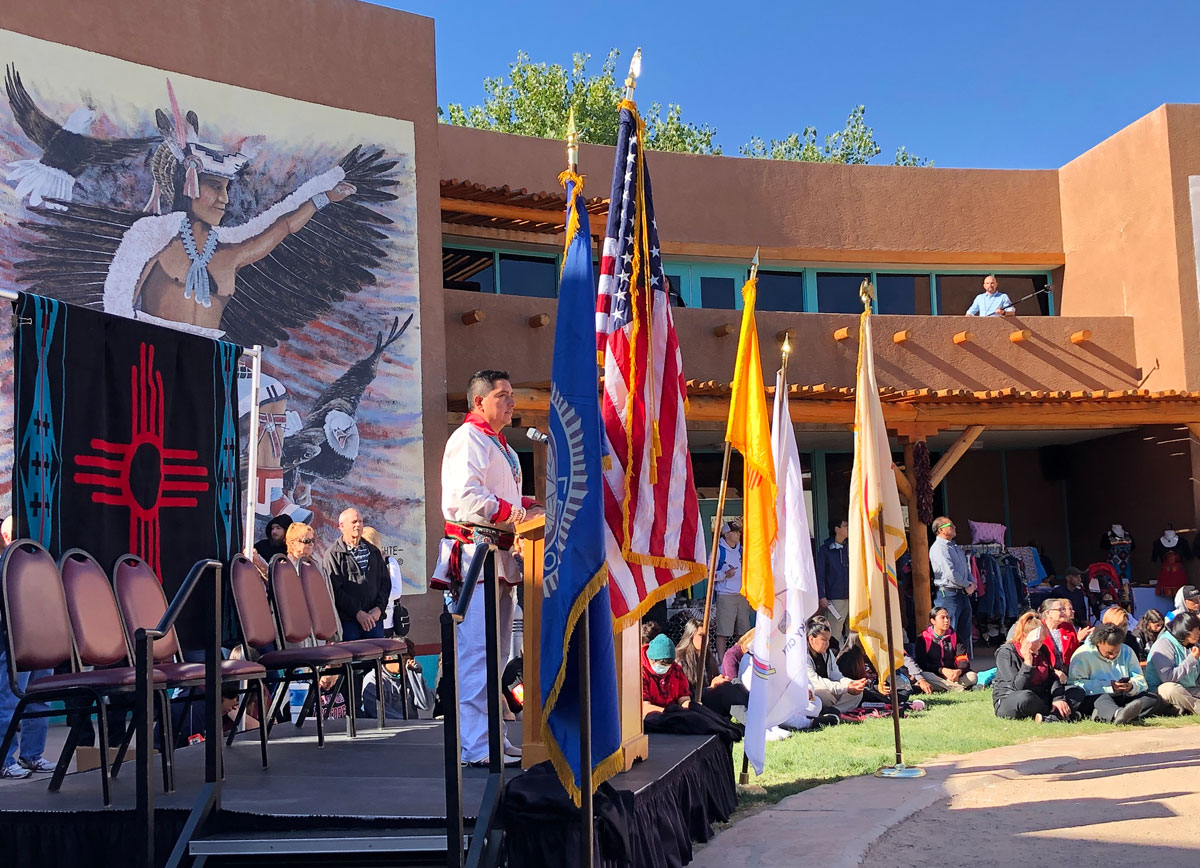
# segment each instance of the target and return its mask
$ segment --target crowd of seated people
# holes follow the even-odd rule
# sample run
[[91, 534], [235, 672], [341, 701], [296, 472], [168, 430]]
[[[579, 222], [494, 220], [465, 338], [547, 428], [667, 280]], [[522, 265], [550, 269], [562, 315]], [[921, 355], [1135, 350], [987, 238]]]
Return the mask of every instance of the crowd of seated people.
[[[1200, 593], [1190, 594], [1185, 587], [1168, 616], [1152, 608], [1135, 621], [1120, 604], [1103, 609], [1095, 626], [1079, 622], [1072, 599], [1054, 596], [1018, 618], [995, 657], [995, 669], [981, 674], [973, 671], [965, 642], [953, 630], [947, 610], [937, 605], [928, 612], [928, 625], [905, 650], [896, 690], [875, 672], [855, 633], [840, 647], [825, 616], [815, 615], [805, 625], [810, 704], [804, 720], [789, 721], [785, 729], [807, 728], [811, 722], [828, 723], [859, 718], [872, 708], [886, 714], [893, 698], [906, 710], [923, 707], [917, 695], [968, 691], [990, 683], [996, 717], [1049, 723], [1085, 720], [1127, 725], [1154, 715], [1200, 713]], [[655, 623], [643, 627], [643, 699], [646, 713], [676, 704], [687, 708], [698, 691], [703, 705], [727, 717], [742, 714], [747, 702], [753, 628], [730, 645], [719, 665], [714, 654], [702, 663], [703, 627], [698, 619], [688, 621], [678, 642], [672, 642]]]

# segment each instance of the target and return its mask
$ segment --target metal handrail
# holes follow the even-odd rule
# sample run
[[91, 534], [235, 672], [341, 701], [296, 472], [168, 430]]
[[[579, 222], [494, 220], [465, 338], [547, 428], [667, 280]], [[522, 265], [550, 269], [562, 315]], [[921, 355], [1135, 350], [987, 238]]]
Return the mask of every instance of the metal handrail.
[[154, 667], [153, 642], [167, 635], [202, 578], [211, 570], [213, 575], [205, 613], [212, 632], [205, 641], [205, 723], [206, 739], [205, 786], [172, 852], [168, 865], [180, 865], [192, 836], [211, 812], [219, 808], [222, 771], [221, 703], [220, 696], [222, 566], [217, 560], [205, 559], [194, 564], [157, 626], [151, 629], [140, 627], [134, 632], [134, 660], [136, 672], [135, 705], [137, 812], [144, 834], [137, 861], [146, 868], [155, 866], [155, 826], [152, 772], [153, 737], [153, 675]]
[[442, 691], [446, 784], [447, 868], [463, 868], [465, 834], [462, 799], [461, 739], [458, 710], [457, 629], [464, 619], [483, 571], [487, 672], [487, 695], [489, 746], [489, 775], [466, 857], [466, 866], [482, 866], [493, 863], [498, 850], [494, 834], [503, 798], [503, 749], [501, 733], [499, 631], [498, 594], [495, 566], [496, 546], [486, 543], [479, 543], [463, 579], [463, 586], [452, 610], [444, 612], [440, 617], [442, 648]]

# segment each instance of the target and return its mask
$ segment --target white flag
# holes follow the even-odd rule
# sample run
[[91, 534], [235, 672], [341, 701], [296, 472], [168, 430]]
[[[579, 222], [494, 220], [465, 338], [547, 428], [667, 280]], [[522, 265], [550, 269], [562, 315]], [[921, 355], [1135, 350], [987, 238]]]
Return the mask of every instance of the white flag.
[[781, 723], [806, 710], [810, 704], [805, 623], [818, 607], [815, 571], [804, 494], [803, 480], [794, 430], [789, 414], [786, 378], [781, 370], [777, 377], [773, 418], [772, 444], [777, 485], [777, 538], [773, 553], [775, 603], [773, 615], [759, 609], [752, 649], [753, 661], [748, 685], [750, 690], [744, 745], [746, 756], [758, 775], [763, 771], [766, 729]]

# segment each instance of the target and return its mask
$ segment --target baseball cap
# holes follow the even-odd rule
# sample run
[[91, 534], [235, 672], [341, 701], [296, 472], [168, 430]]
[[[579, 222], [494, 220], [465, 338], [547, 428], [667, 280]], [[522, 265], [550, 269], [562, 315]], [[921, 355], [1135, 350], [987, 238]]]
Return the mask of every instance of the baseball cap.
[[1080, 576], [1084, 575], [1083, 571], [1078, 568], [1073, 566], [1069, 566], [1065, 571], [1065, 575], [1072, 576]]
[[1189, 601], [1196, 601], [1200, 600], [1200, 589], [1198, 589], [1192, 585], [1186, 585], [1181, 588], [1182, 599]]

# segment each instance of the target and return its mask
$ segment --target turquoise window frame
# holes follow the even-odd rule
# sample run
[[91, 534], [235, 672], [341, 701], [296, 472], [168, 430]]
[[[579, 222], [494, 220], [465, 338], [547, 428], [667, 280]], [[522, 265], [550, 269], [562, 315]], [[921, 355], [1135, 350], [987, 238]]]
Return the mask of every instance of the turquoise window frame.
[[500, 256], [507, 255], [543, 258], [554, 261], [555, 267], [555, 299], [558, 296], [562, 262], [562, 253], [556, 253], [552, 255], [541, 251], [455, 243], [443, 241], [442, 248], [447, 249], [477, 252], [492, 253], [492, 267], [493, 275], [491, 293], [497, 295], [501, 294], [499, 290]]
[[[999, 280], [1007, 276], [1025, 276], [1042, 275], [1046, 277], [1048, 286], [1053, 286], [1053, 271], [1035, 268], [991, 269], [983, 266], [962, 268], [941, 268], [934, 272], [929, 272], [930, 280], [930, 292], [931, 316], [937, 316], [942, 315], [939, 307], [936, 275], [939, 273], [948, 275], [971, 274], [995, 274]], [[1054, 293], [1049, 293], [1049, 316], [1057, 316], [1057, 307]], [[912, 272], [892, 272], [884, 273], [914, 273]]]
[[688, 308], [701, 308], [701, 285], [700, 281], [702, 277], [729, 278], [734, 281], [734, 310], [742, 310], [740, 289], [749, 276], [749, 267], [743, 264], [699, 262], [686, 260], [663, 259], [664, 274], [674, 274], [680, 276], [683, 285], [680, 289], [680, 295]]

